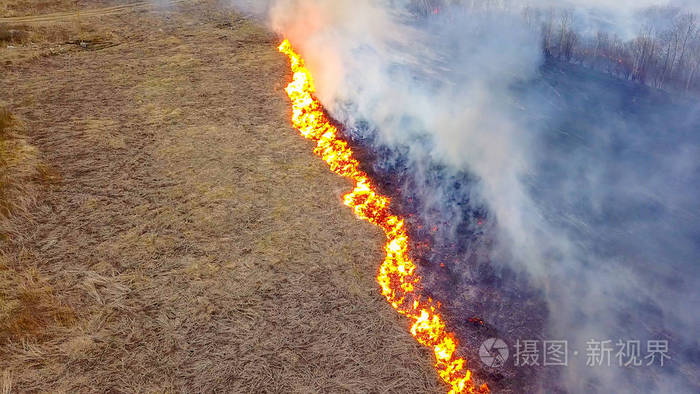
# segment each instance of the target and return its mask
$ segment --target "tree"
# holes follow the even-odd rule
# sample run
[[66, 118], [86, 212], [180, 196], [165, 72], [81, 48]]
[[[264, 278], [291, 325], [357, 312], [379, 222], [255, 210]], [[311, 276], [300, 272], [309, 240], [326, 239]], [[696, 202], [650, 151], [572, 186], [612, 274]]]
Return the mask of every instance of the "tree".
[[694, 36], [690, 39], [688, 44], [689, 50], [688, 63], [689, 63], [687, 75], [685, 83], [685, 90], [688, 91], [694, 86], [700, 67], [700, 29], [696, 29]]
[[552, 57], [552, 43], [554, 31], [554, 21], [555, 11], [553, 7], [545, 13], [543, 22], [541, 30], [543, 51], [546, 57]]
[[[688, 13], [681, 16], [677, 24], [680, 35], [681, 48], [680, 49], [680, 54], [678, 62], [681, 72], [679, 78], [683, 78], [683, 69], [689, 69], [689, 66], [692, 66], [692, 63], [687, 65], [686, 64], [688, 49], [692, 47], [693, 40], [697, 40], [700, 33], [697, 22], [697, 16], [692, 13]], [[698, 51], [696, 48], [695, 53], [696, 55]]]
[[656, 43], [655, 30], [652, 25], [648, 25], [643, 28], [638, 37], [631, 42], [630, 46], [633, 57], [633, 64], [632, 79], [644, 84], [647, 80], [648, 72], [656, 53]]
[[573, 47], [573, 44], [568, 41], [573, 39], [571, 32], [571, 27], [573, 23], [573, 11], [569, 9], [560, 11], [559, 22], [559, 28], [558, 57], [561, 59], [563, 56], [567, 61], [570, 60], [570, 56], [566, 58], [567, 52], [566, 47]]

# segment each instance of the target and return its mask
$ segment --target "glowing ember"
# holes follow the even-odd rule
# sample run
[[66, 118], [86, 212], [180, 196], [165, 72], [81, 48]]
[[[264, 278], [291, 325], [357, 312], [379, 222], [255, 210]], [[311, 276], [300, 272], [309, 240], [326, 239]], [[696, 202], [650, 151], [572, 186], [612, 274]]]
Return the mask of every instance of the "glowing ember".
[[386, 256], [379, 269], [377, 280], [381, 287], [382, 293], [396, 310], [412, 320], [411, 334], [422, 344], [433, 349], [436, 361], [435, 366], [440, 376], [450, 387], [450, 393], [488, 393], [489, 389], [485, 384], [480, 387], [476, 386], [463, 358], [455, 357], [457, 342], [452, 333], [446, 331], [445, 322], [439, 311], [440, 304], [430, 298], [424, 299], [418, 294], [420, 279], [416, 272], [416, 267], [408, 255], [409, 238], [402, 218], [391, 214], [389, 209], [390, 199], [378, 193], [366, 173], [359, 169], [359, 165], [347, 143], [338, 136], [338, 130], [328, 120], [319, 101], [313, 95], [315, 90], [312, 78], [301, 57], [293, 50], [289, 41], [285, 40], [277, 49], [289, 57], [294, 80], [285, 88], [293, 108], [292, 123], [305, 138], [316, 141], [314, 152], [328, 164], [333, 172], [353, 180], [355, 188], [344, 197], [344, 204], [353, 209], [356, 216], [380, 227], [388, 238], [385, 246]]

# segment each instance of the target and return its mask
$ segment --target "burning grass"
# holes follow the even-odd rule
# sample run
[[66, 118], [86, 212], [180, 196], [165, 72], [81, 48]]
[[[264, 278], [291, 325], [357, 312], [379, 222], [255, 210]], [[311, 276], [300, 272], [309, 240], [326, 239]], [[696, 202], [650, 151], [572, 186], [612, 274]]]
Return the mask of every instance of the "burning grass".
[[327, 118], [320, 103], [313, 95], [315, 91], [313, 80], [301, 57], [294, 51], [289, 41], [284, 40], [278, 49], [289, 57], [294, 79], [285, 87], [292, 104], [292, 123], [304, 137], [316, 142], [314, 153], [321, 157], [330, 167], [331, 171], [353, 181], [353, 190], [344, 196], [344, 204], [353, 209], [356, 216], [381, 228], [387, 239], [385, 247], [386, 256], [379, 269], [377, 280], [385, 297], [396, 311], [410, 319], [411, 323], [410, 331], [417, 341], [433, 351], [438, 374], [450, 388], [450, 393], [489, 393], [487, 385], [476, 386], [465, 361], [456, 354], [457, 344], [454, 334], [448, 331], [438, 302], [421, 295], [421, 278], [408, 254], [409, 237], [402, 218], [393, 214], [390, 209], [390, 199], [379, 193], [371, 179], [363, 172], [350, 147], [338, 134], [339, 132]]

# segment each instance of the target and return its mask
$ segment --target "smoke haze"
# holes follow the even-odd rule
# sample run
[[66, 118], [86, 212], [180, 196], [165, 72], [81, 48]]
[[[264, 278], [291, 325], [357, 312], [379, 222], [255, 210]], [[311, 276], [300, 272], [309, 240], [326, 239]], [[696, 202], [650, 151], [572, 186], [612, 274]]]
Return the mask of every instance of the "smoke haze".
[[[697, 392], [700, 351], [696, 336], [700, 328], [698, 283], [700, 247], [700, 134], [700, 106], [697, 99], [675, 97], [573, 67], [548, 64], [542, 54], [539, 35], [525, 24], [518, 11], [525, 5], [550, 6], [551, 0], [486, 2], [490, 7], [442, 9], [428, 20], [412, 17], [410, 1], [337, 0], [280, 0], [276, 1], [232, 1], [236, 9], [265, 19], [273, 29], [288, 38], [304, 57], [315, 78], [319, 98], [336, 120], [346, 125], [351, 138], [378, 151], [374, 171], [386, 177], [398, 176], [401, 199], [413, 201], [424, 226], [440, 228], [433, 237], [434, 248], [455, 252], [426, 254], [427, 261], [452, 257], [448, 280], [431, 265], [425, 265], [426, 287], [437, 294], [449, 292], [450, 298], [441, 300], [456, 313], [476, 312], [505, 335], [540, 335], [536, 338], [505, 337], [511, 344], [517, 339], [565, 339], [582, 354], [569, 367], [541, 375], [542, 382], [529, 384], [542, 392], [670, 392]], [[664, 367], [586, 367], [585, 362], [586, 341], [668, 339], [670, 359]], [[577, 0], [565, 2], [581, 15], [607, 15], [609, 23], [630, 34], [640, 26], [634, 17], [641, 8], [659, 3], [652, 1]], [[530, 293], [535, 306], [526, 308], [512, 289]], [[542, 326], [523, 322], [533, 314], [541, 316]], [[473, 290], [486, 283], [500, 293]], [[507, 322], [496, 306], [512, 313]], [[473, 299], [477, 295], [494, 299]]]

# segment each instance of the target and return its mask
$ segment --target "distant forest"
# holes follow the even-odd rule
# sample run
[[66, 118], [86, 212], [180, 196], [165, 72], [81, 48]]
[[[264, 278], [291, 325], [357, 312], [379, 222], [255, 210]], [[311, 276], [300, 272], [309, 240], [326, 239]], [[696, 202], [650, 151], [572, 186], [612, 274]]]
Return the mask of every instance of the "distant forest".
[[547, 8], [515, 6], [513, 1], [479, 0], [408, 0], [414, 12], [427, 16], [458, 11], [500, 9], [519, 13], [527, 24], [540, 34], [543, 54], [548, 58], [578, 64], [625, 79], [672, 91], [700, 91], [700, 21], [698, 15], [678, 7], [666, 6], [656, 6], [643, 9], [635, 13], [636, 35], [632, 38], [623, 38], [615, 32], [617, 26], [591, 29], [589, 17], [585, 24], [574, 9], [553, 7]]

